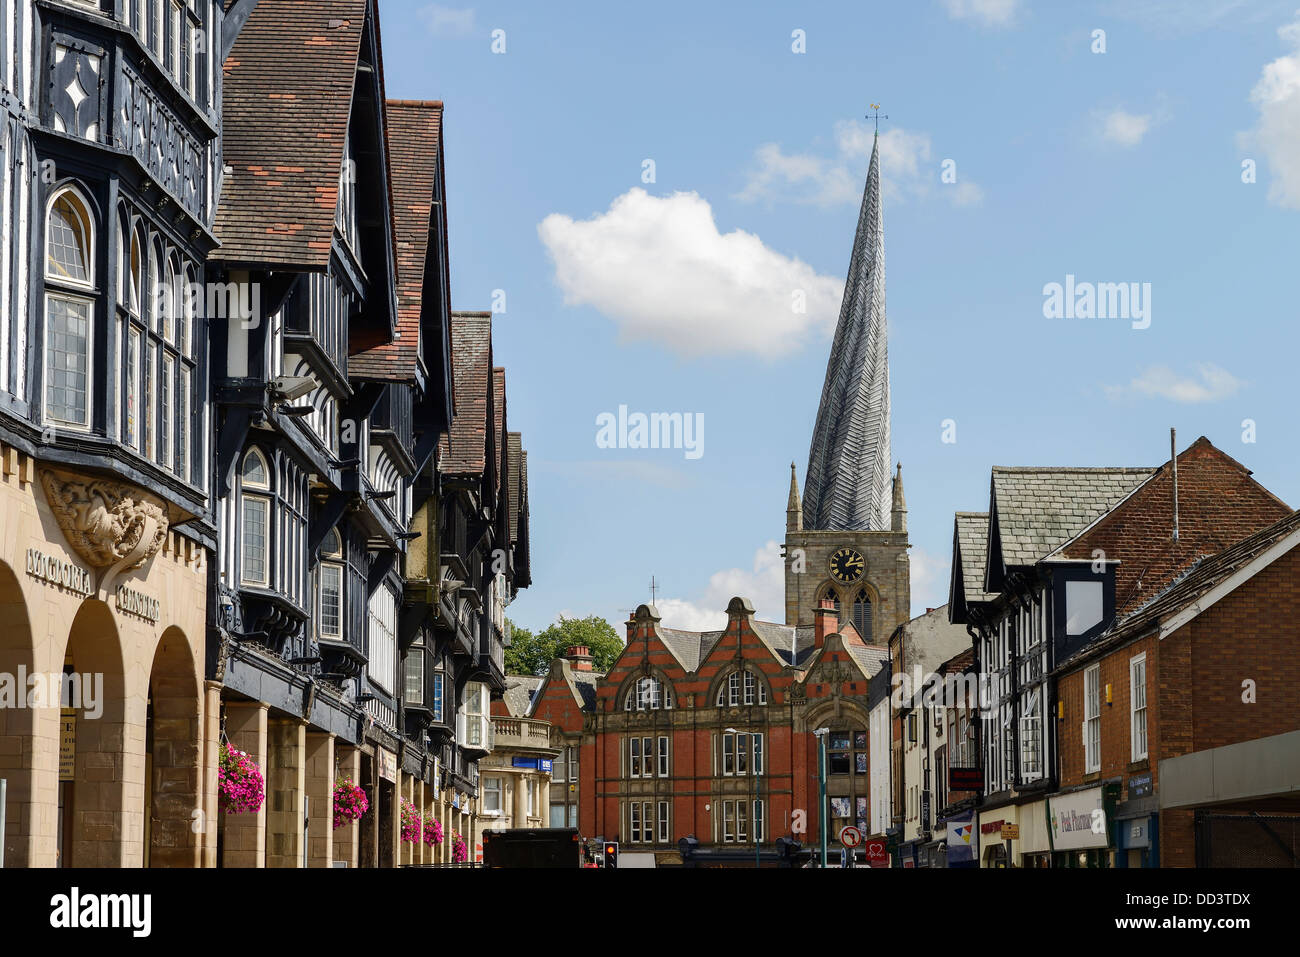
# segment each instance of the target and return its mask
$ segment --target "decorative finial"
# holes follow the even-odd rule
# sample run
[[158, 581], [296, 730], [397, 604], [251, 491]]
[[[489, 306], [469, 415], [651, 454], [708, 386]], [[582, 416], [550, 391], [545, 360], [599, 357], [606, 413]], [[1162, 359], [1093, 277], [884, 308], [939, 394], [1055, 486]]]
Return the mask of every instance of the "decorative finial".
[[865, 118], [874, 119], [875, 123], [875, 133], [878, 138], [879, 131], [879, 121], [881, 118], [888, 119], [888, 115], [882, 115], [880, 112], [880, 104], [876, 103], [871, 103], [870, 108], [875, 112], [871, 114], [867, 114]]

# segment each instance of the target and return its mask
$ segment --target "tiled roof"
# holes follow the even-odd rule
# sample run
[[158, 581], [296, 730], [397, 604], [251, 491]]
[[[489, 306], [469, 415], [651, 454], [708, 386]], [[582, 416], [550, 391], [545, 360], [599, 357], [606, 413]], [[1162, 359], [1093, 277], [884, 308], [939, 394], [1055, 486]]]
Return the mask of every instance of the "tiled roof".
[[[750, 622], [755, 632], [777, 659], [786, 665], [797, 664], [805, 660], [815, 641], [815, 629], [813, 625], [791, 626], [761, 621], [755, 619]], [[791, 661], [792, 634], [795, 647], [795, 661]]]
[[992, 471], [992, 497], [1002, 551], [1000, 559], [1007, 566], [1032, 566], [1116, 505], [1156, 470], [1149, 468], [1070, 468], [994, 467]]
[[224, 177], [214, 230], [223, 246], [215, 255], [225, 261], [256, 263], [265, 267], [325, 268], [331, 252], [340, 175], [368, 0], [260, 0], [245, 24], [223, 66], [222, 159], [232, 172]]
[[396, 257], [398, 312], [397, 339], [348, 357], [349, 375], [393, 381], [409, 381], [415, 377], [421, 342], [420, 329], [424, 298], [424, 269], [429, 242], [433, 200], [437, 179], [440, 141], [442, 133], [442, 103], [438, 101], [391, 101], [386, 102], [386, 137], [394, 200], [393, 228]]
[[[955, 535], [959, 558], [965, 602], [991, 601], [996, 596], [983, 590], [984, 576], [987, 558], [989, 516], [987, 512], [957, 512], [955, 518]], [[956, 554], [953, 561], [959, 561]]]
[[482, 475], [486, 468], [486, 435], [489, 385], [491, 377], [491, 319], [489, 313], [469, 313], [453, 312], [452, 317], [452, 347], [455, 412], [450, 431], [441, 436], [439, 444], [439, 470], [446, 474], [465, 475]]
[[844, 645], [846, 650], [859, 666], [867, 678], [873, 677], [889, 660], [889, 649], [882, 646], [867, 645], [856, 641], [845, 641]]
[[526, 717], [530, 715], [533, 696], [544, 680], [542, 677], [509, 675], [506, 679], [506, 688], [503, 694], [503, 699], [511, 716], [516, 717]]
[[1279, 521], [1215, 554], [1202, 557], [1171, 582], [1167, 588], [1129, 615], [1118, 619], [1108, 632], [1081, 650], [1064, 664], [1069, 664], [1085, 657], [1090, 658], [1115, 645], [1141, 634], [1149, 628], [1194, 605], [1206, 594], [1231, 577], [1277, 543], [1300, 530], [1300, 509]]
[[604, 673], [592, 672], [583, 672], [573, 671], [572, 675], [576, 689], [581, 697], [583, 710], [594, 710], [597, 699], [596, 690], [597, 682], [604, 677]]
[[722, 636], [725, 631], [696, 632], [660, 627], [657, 632], [664, 644], [687, 672], [695, 672], [708, 653]]
[[493, 388], [494, 430], [497, 480], [504, 485], [506, 481], [502, 460], [507, 458], [508, 439], [504, 432], [506, 417], [505, 373], [504, 367], [493, 367], [492, 372]]
[[507, 517], [510, 540], [512, 544], [520, 540], [519, 517], [521, 504], [520, 495], [520, 484], [522, 460], [522, 438], [520, 432], [509, 432], [507, 438], [509, 467], [507, 478]]

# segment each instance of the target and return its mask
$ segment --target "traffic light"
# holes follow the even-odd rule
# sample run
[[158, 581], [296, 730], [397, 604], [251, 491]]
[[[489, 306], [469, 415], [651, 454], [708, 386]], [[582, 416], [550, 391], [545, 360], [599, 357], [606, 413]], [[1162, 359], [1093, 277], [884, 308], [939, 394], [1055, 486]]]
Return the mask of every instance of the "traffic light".
[[603, 848], [604, 868], [617, 868], [618, 846], [618, 842], [605, 842]]

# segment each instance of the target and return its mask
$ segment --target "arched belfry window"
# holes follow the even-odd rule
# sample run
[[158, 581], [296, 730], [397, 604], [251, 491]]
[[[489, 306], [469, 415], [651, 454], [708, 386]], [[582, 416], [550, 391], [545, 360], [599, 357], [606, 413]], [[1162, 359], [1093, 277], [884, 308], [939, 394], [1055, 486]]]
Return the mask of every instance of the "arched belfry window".
[[841, 607], [841, 601], [838, 593], [832, 586], [827, 584], [819, 595], [815, 607], [820, 607], [821, 600], [829, 600], [833, 603], [833, 607], [838, 617]]
[[855, 598], [852, 608], [851, 623], [860, 636], [866, 641], [870, 641], [872, 636], [872, 606], [870, 598], [865, 589], [860, 589]]
[[94, 222], [88, 203], [75, 188], [65, 187], [54, 194], [47, 209], [45, 251], [45, 414], [49, 420], [80, 428], [90, 428], [92, 411], [91, 357], [94, 349], [94, 302], [90, 295], [94, 285], [95, 237]]
[[269, 583], [268, 570], [271, 520], [270, 476], [265, 457], [254, 447], [246, 455], [241, 468], [241, 500], [240, 519], [241, 541], [241, 581], [247, 584], [265, 586]]

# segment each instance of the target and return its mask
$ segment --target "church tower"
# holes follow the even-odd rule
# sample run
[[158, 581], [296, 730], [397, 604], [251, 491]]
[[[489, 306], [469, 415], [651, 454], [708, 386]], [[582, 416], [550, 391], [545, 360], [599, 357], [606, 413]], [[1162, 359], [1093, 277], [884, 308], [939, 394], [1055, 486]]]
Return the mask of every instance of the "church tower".
[[812, 624], [819, 601], [828, 597], [836, 603], [842, 621], [851, 622], [865, 640], [884, 645], [893, 629], [910, 618], [910, 568], [901, 469], [890, 476], [890, 397], [885, 299], [885, 269], [877, 134], [873, 148], [839, 318], [834, 336], [811, 443], [802, 502], [793, 468], [787, 509], [786, 558], [786, 624]]

